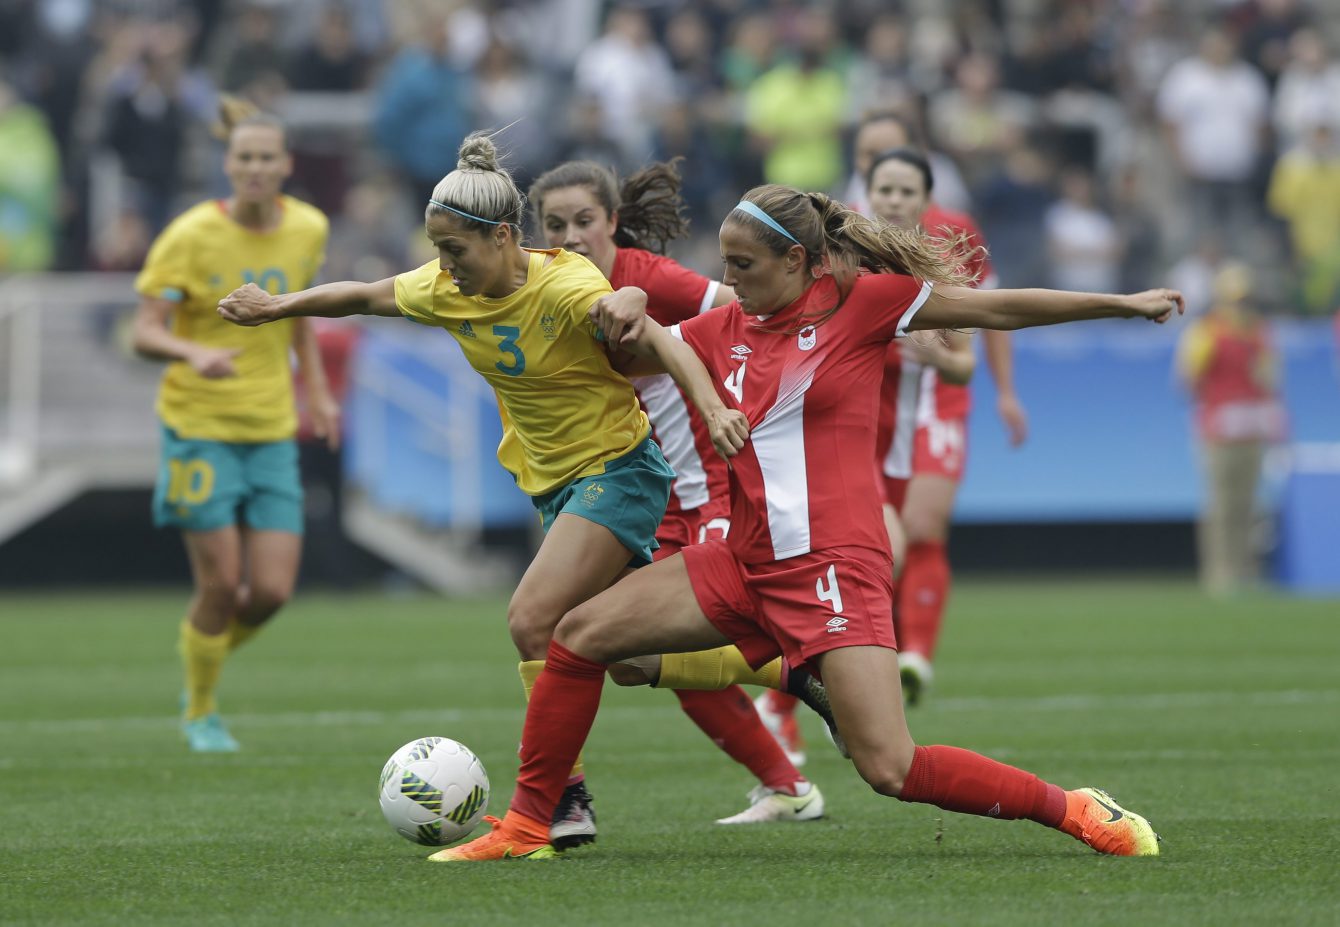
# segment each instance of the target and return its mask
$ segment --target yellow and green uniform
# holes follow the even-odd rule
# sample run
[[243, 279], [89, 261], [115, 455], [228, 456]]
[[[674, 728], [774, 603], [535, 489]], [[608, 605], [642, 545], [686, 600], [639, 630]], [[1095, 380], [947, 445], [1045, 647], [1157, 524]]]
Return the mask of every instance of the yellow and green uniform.
[[612, 291], [608, 281], [588, 259], [566, 250], [530, 250], [526, 283], [506, 297], [463, 296], [435, 260], [395, 278], [396, 301], [401, 313], [412, 320], [445, 329], [457, 341], [471, 366], [494, 388], [504, 429], [497, 457], [539, 509], [546, 529], [560, 511], [572, 513], [609, 528], [634, 554], [635, 562], [649, 562], [656, 528], [663, 515], [673, 474], [650, 436], [650, 425], [628, 380], [613, 369], [587, 312], [596, 300]]
[[240, 505], [251, 528], [301, 532], [301, 493], [293, 438], [297, 425], [290, 360], [294, 322], [287, 320], [252, 328], [236, 326], [217, 316], [218, 300], [250, 281], [276, 295], [309, 287], [323, 262], [329, 222], [318, 209], [291, 197], [281, 196], [279, 225], [263, 233], [239, 225], [228, 213], [224, 201], [208, 201], [191, 208], [169, 224], [153, 245], [135, 286], [143, 297], [167, 299], [176, 304], [170, 325], [175, 335], [209, 347], [240, 350], [233, 360], [237, 376], [208, 380], [182, 361], [169, 364], [161, 384], [156, 408], [163, 425], [164, 458], [155, 500], [155, 521], [192, 530], [211, 530], [234, 522]]

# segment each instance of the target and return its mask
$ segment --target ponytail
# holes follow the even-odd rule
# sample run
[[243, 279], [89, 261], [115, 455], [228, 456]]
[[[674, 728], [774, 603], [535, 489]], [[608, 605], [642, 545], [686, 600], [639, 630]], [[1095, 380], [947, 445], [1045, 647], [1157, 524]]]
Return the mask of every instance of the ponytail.
[[239, 127], [257, 125], [274, 128], [284, 134], [284, 125], [277, 117], [263, 111], [253, 102], [231, 94], [221, 94], [218, 103], [218, 118], [210, 127], [211, 133], [216, 139], [226, 142], [230, 140], [232, 132]]
[[786, 231], [779, 232], [737, 210], [727, 217], [726, 222], [747, 223], [758, 241], [779, 257], [797, 244], [804, 249], [808, 266], [813, 277], [830, 272], [837, 284], [839, 296], [834, 306], [796, 321], [797, 330], [823, 323], [841, 307], [859, 271], [904, 274], [926, 281], [950, 285], [968, 285], [973, 281], [964, 264], [975, 255], [964, 234], [950, 240], [933, 238], [920, 231], [904, 229], [863, 216], [823, 193], [804, 193], [793, 188], [774, 184], [756, 187], [745, 194], [744, 201], [754, 204]]

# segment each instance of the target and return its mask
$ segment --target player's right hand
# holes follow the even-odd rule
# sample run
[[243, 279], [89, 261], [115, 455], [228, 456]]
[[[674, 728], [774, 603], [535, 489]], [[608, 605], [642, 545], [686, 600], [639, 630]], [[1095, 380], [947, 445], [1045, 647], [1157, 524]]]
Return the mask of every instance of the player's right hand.
[[714, 447], [723, 458], [731, 458], [740, 452], [749, 436], [749, 425], [747, 417], [738, 410], [727, 408], [723, 406], [720, 410], [704, 417]]
[[645, 329], [646, 313], [646, 293], [636, 287], [623, 287], [613, 293], [603, 296], [594, 303], [589, 311], [589, 317], [600, 329], [607, 345], [614, 346], [629, 346], [637, 342]]
[[244, 326], [256, 326], [271, 320], [270, 307], [275, 298], [254, 283], [247, 283], [222, 299], [218, 305], [218, 314], [226, 320]]
[[201, 376], [207, 379], [222, 379], [236, 376], [237, 372], [233, 359], [242, 352], [240, 348], [216, 348], [202, 347], [190, 355], [187, 360], [191, 367]]
[[1126, 303], [1132, 317], [1140, 317], [1161, 324], [1167, 321], [1174, 313], [1180, 315], [1184, 313], [1185, 306], [1182, 294], [1175, 289], [1159, 288], [1142, 292], [1125, 297]]

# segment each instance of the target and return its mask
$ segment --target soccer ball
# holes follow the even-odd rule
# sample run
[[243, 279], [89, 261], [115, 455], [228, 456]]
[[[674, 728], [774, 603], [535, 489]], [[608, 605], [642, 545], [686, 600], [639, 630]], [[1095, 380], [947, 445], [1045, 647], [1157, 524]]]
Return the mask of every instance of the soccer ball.
[[484, 815], [489, 793], [489, 782], [483, 764], [467, 747], [451, 739], [440, 737], [424, 737], [405, 744], [388, 759], [380, 775], [379, 800], [383, 815], [394, 830], [408, 840], [427, 846], [445, 846], [469, 834]]

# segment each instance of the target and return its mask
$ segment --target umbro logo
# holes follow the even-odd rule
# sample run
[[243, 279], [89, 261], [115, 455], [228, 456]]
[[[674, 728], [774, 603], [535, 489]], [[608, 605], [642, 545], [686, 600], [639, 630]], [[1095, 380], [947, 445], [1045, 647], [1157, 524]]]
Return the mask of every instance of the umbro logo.
[[732, 359], [737, 360], [742, 360], [752, 353], [752, 349], [745, 345], [736, 345], [731, 348]]
[[477, 338], [471, 323], [468, 320], [463, 322], [458, 328], [458, 332], [463, 336], [469, 338]]
[[848, 620], [839, 616], [834, 616], [826, 622], [828, 629], [828, 633], [846, 632], [847, 628]]

